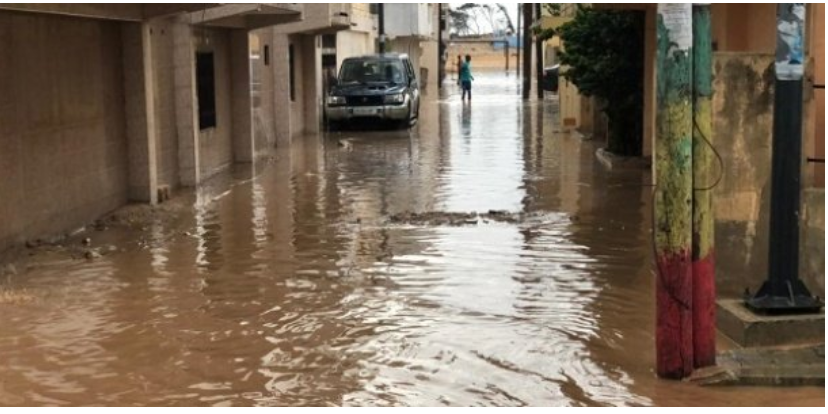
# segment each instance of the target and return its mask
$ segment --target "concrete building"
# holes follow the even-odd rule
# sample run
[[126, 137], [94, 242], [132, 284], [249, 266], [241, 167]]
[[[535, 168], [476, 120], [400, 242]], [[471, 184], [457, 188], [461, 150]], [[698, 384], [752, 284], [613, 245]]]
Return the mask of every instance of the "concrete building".
[[[322, 126], [323, 101], [330, 77], [335, 75], [342, 61], [348, 57], [372, 53], [376, 50], [376, 19], [368, 3], [319, 3], [304, 5], [302, 20], [253, 31], [254, 56], [260, 56], [254, 69], [254, 84], [260, 85], [253, 111], [257, 145], [263, 149], [289, 144], [293, 138], [302, 134], [318, 132]], [[274, 125], [275, 129], [270, 135], [269, 125]]]
[[425, 91], [436, 90], [439, 82], [439, 38], [441, 6], [437, 3], [389, 3], [384, 5], [385, 25], [385, 32], [388, 39], [387, 47], [388, 51], [408, 54], [415, 69], [419, 71], [418, 75], [421, 88]]
[[71, 230], [129, 202], [157, 203], [177, 188], [193, 186], [236, 162], [252, 162], [254, 155], [249, 31], [300, 20], [302, 7], [295, 4], [253, 4], [247, 5], [187, 4], [0, 4], [0, 218], [0, 250], [27, 240]]

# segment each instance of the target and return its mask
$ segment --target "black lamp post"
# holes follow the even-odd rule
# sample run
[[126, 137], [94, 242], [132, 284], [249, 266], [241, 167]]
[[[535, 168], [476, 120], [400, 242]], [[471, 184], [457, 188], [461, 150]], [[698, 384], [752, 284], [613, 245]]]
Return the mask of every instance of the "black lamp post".
[[770, 314], [810, 313], [819, 311], [823, 305], [819, 298], [813, 296], [799, 278], [799, 235], [802, 146], [803, 71], [804, 63], [803, 33], [806, 6], [802, 3], [788, 4], [780, 3], [777, 7], [777, 31], [776, 68], [771, 189], [770, 232], [768, 278], [754, 296], [746, 295], [746, 306], [755, 312]]

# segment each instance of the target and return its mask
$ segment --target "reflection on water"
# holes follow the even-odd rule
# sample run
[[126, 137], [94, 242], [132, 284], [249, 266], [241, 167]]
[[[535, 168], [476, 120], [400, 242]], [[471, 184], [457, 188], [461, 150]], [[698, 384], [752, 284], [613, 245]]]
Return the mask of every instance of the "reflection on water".
[[[151, 222], [144, 236], [147, 248], [107, 256], [96, 262], [58, 263], [37, 268], [8, 288], [32, 291], [44, 300], [24, 305], [0, 305], [4, 319], [0, 329], [0, 405], [32, 404], [291, 405], [721, 405], [824, 404], [823, 388], [765, 389], [713, 389], [655, 379], [653, 372], [653, 297], [649, 247], [647, 174], [635, 171], [607, 173], [594, 163], [594, 145], [557, 132], [555, 102], [522, 104], [513, 78], [480, 75], [472, 104], [461, 104], [452, 85], [444, 98], [423, 105], [420, 123], [411, 131], [348, 132], [298, 138], [291, 148], [280, 148], [273, 163], [258, 167], [254, 178], [215, 181], [192, 193], [192, 213], [173, 225]], [[389, 225], [384, 218], [405, 211], [484, 212], [490, 210], [533, 213], [528, 221], [460, 227]], [[349, 148], [337, 146], [338, 140], [349, 140]]]

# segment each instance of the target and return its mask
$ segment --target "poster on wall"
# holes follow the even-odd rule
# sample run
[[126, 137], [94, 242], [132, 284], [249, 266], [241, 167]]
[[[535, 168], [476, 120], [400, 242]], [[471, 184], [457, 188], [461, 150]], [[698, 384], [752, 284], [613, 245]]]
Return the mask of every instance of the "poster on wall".
[[775, 61], [776, 78], [780, 80], [801, 80], [804, 72], [804, 50], [803, 37], [806, 12], [806, 6], [802, 3], [780, 3], [777, 10], [777, 45]]
[[671, 54], [677, 49], [681, 51], [689, 51], [692, 46], [693, 39], [692, 36], [692, 5], [684, 3], [658, 3], [657, 12], [661, 17], [668, 34], [671, 44], [669, 54]]

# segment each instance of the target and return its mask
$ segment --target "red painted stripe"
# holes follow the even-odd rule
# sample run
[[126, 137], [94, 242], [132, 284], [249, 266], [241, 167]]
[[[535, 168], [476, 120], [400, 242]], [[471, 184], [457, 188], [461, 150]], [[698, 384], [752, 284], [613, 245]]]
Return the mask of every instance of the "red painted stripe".
[[693, 321], [694, 367], [698, 368], [716, 365], [716, 306], [715, 302], [716, 296], [715, 284], [714, 255], [712, 251], [707, 256], [692, 263], [693, 278]]
[[690, 375], [693, 369], [693, 317], [692, 310], [693, 290], [692, 267], [689, 250], [678, 253], [661, 253], [657, 259], [656, 306], [657, 304], [656, 331], [657, 374], [662, 378], [681, 379]]

